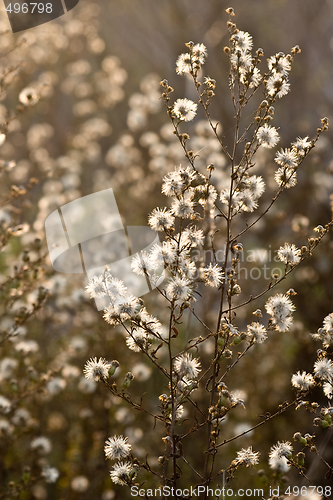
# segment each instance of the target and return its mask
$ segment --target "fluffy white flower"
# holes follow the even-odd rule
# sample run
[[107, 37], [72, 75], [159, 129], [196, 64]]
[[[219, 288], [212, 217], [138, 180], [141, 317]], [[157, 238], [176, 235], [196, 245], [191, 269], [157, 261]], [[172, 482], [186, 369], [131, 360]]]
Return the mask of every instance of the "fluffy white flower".
[[191, 57], [190, 53], [183, 53], [178, 56], [176, 63], [176, 73], [179, 74], [190, 73], [192, 69]]
[[312, 144], [311, 141], [307, 140], [310, 138], [307, 136], [304, 138], [302, 138], [298, 137], [296, 141], [291, 144], [292, 148], [296, 153], [297, 154], [301, 156], [304, 156], [307, 151]]
[[314, 371], [315, 375], [321, 379], [331, 381], [333, 376], [333, 365], [332, 361], [326, 358], [321, 358], [316, 361], [314, 365]]
[[290, 84], [281, 75], [277, 73], [269, 77], [266, 83], [266, 88], [269, 96], [281, 98], [289, 92], [290, 88]]
[[296, 309], [294, 305], [291, 301], [288, 296], [280, 294], [276, 294], [275, 296], [269, 298], [265, 305], [267, 313], [271, 315], [272, 322], [278, 330], [283, 331], [289, 330], [292, 323], [291, 313]]
[[193, 102], [193, 101], [186, 98], [182, 98], [184, 99], [177, 99], [174, 104], [173, 108], [173, 112], [174, 114], [179, 120], [187, 122], [193, 120], [193, 119], [196, 115], [197, 109], [197, 104]]
[[245, 180], [245, 184], [247, 188], [251, 193], [253, 195], [255, 199], [257, 199], [261, 197], [265, 190], [265, 182], [264, 182], [262, 177], [254, 175], [249, 177]]
[[294, 244], [285, 243], [285, 245], [280, 247], [277, 253], [279, 259], [286, 264], [288, 264], [295, 265], [299, 263], [301, 259], [301, 250], [297, 248]]
[[130, 319], [134, 316], [136, 316], [140, 309], [142, 305], [142, 300], [132, 295], [130, 295], [117, 302], [114, 307], [115, 312], [119, 315], [121, 321], [125, 321]]
[[256, 343], [263, 343], [267, 338], [267, 334], [266, 329], [263, 325], [258, 322], [252, 322], [251, 325], [247, 325], [247, 336], [249, 337], [249, 341], [253, 339]]
[[152, 229], [156, 231], [164, 231], [169, 229], [173, 227], [174, 223], [174, 217], [170, 211], [165, 208], [161, 209], [156, 207], [148, 217], [148, 222]]
[[136, 352], [144, 351], [146, 352], [151, 348], [152, 344], [152, 340], [145, 330], [141, 328], [137, 327], [132, 333], [132, 336], [128, 336], [126, 339], [126, 343], [129, 349]]
[[268, 66], [269, 70], [280, 75], [284, 77], [287, 77], [291, 69], [291, 65], [289, 60], [286, 56], [277, 54], [278, 55], [272, 56], [268, 59]]
[[188, 227], [182, 232], [181, 237], [181, 247], [186, 246], [188, 245], [192, 247], [196, 247], [202, 245], [204, 241], [204, 234], [202, 230], [203, 229], [197, 229], [194, 227]]
[[235, 51], [237, 52], [231, 54], [230, 59], [231, 64], [233, 68], [238, 70], [243, 81], [245, 80], [245, 76], [248, 72], [252, 70], [252, 64], [253, 60], [251, 54], [244, 53], [239, 50], [239, 49]]
[[51, 467], [47, 466], [42, 469], [42, 474], [45, 479], [46, 482], [49, 483], [55, 483], [57, 480], [59, 476], [59, 471], [55, 467]]
[[313, 386], [315, 382], [312, 375], [307, 373], [304, 370], [302, 373], [299, 371], [291, 377], [292, 386], [302, 391], [306, 391], [307, 390]]
[[275, 159], [275, 162], [284, 167], [293, 168], [297, 167], [297, 157], [296, 153], [288, 148], [285, 148], [276, 153]]
[[103, 379], [107, 379], [109, 376], [109, 370], [111, 367], [110, 363], [107, 362], [106, 359], [100, 357], [98, 361], [96, 357], [91, 358], [87, 361], [83, 370], [85, 378], [90, 380], [99, 381]]
[[164, 176], [163, 180], [162, 189], [162, 193], [168, 196], [176, 196], [182, 194], [184, 190], [188, 188], [196, 175], [194, 171], [189, 167], [185, 167], [179, 166], [174, 172], [170, 172]]
[[90, 298], [99, 298], [103, 297], [107, 295], [107, 293], [104, 281], [103, 275], [98, 275], [100, 276], [95, 276], [89, 280], [88, 284], [86, 287], [86, 291], [90, 296]]
[[242, 31], [238, 31], [238, 32], [234, 34], [231, 36], [231, 40], [234, 41], [235, 47], [236, 48], [240, 49], [243, 53], [247, 52], [251, 50], [253, 46], [252, 36], [247, 32]]
[[4, 357], [0, 362], [0, 380], [3, 379], [7, 379], [12, 377], [13, 375], [14, 370], [16, 369], [18, 365], [18, 361], [14, 358]]
[[193, 291], [191, 286], [191, 281], [186, 278], [178, 276], [174, 276], [176, 277], [170, 279], [166, 287], [166, 293], [170, 300], [178, 299], [187, 300], [192, 296]]
[[43, 436], [39, 436], [41, 437], [37, 437], [32, 440], [30, 446], [32, 450], [36, 450], [37, 451], [41, 454], [46, 454], [50, 453], [52, 448], [51, 443], [49, 439]]
[[118, 436], [114, 436], [109, 438], [105, 443], [104, 450], [106, 458], [113, 460], [116, 459], [126, 458], [130, 453], [132, 449], [131, 445], [127, 443], [128, 437]]
[[295, 172], [293, 168], [285, 167], [281, 167], [275, 172], [274, 177], [274, 179], [280, 188], [282, 186], [288, 189], [295, 186], [297, 182], [297, 175], [296, 170]]
[[113, 470], [111, 471], [110, 472], [111, 480], [116, 484], [122, 485], [123, 486], [127, 485], [130, 481], [130, 475], [132, 471], [132, 467], [130, 462], [119, 462], [113, 466]]
[[189, 379], [193, 379], [197, 377], [198, 374], [201, 370], [201, 364], [196, 358], [192, 358], [192, 354], [186, 353], [179, 356], [177, 356], [174, 362], [174, 368], [176, 372], [179, 376], [181, 378], [185, 377]]
[[333, 313], [331, 313], [325, 317], [323, 321], [323, 327], [324, 331], [328, 334], [333, 335]]
[[257, 138], [260, 144], [264, 147], [268, 148], [272, 148], [276, 146], [279, 141], [279, 135], [275, 127], [265, 124], [259, 128], [257, 134]]
[[204, 64], [205, 60], [207, 56], [207, 50], [206, 46], [202, 43], [196, 43], [192, 48], [192, 56], [198, 60], [200, 64]]
[[288, 441], [281, 441], [283, 442], [279, 442], [271, 447], [269, 455], [269, 458], [277, 458], [281, 459], [283, 457], [290, 458], [292, 455], [293, 448], [290, 442]]
[[287, 458], [283, 456], [284, 457], [279, 458], [276, 456], [274, 456], [269, 458], [269, 465], [272, 469], [282, 473], [287, 473], [291, 466], [288, 463]]
[[194, 204], [191, 200], [187, 199], [175, 199], [171, 207], [171, 209], [174, 215], [178, 217], [183, 219], [190, 218], [194, 212]]
[[325, 395], [328, 399], [332, 399], [333, 397], [333, 385], [329, 382], [325, 382], [323, 385], [323, 391]]
[[223, 279], [223, 273], [221, 268], [217, 265], [212, 266], [211, 262], [209, 266], [204, 268], [203, 270], [203, 274], [205, 281], [205, 285], [213, 287], [218, 287], [221, 283]]
[[252, 446], [249, 447], [245, 449], [246, 448], [244, 448], [237, 452], [237, 456], [235, 460], [233, 462], [237, 464], [245, 465], [246, 467], [253, 466], [259, 463], [259, 457], [260, 453], [258, 452], [253, 452], [252, 447]]
[[127, 291], [126, 287], [122, 281], [112, 276], [112, 275], [109, 271], [105, 271], [104, 273], [105, 285], [107, 293], [108, 296], [111, 300], [116, 301], [126, 296]]
[[145, 252], [141, 252], [140, 254], [138, 253], [133, 256], [131, 262], [131, 267], [134, 273], [141, 276], [145, 276], [148, 271], [151, 270], [151, 263], [149, 257]]
[[240, 209], [246, 212], [253, 212], [258, 206], [257, 199], [249, 189], [244, 189], [238, 193], [238, 200]]

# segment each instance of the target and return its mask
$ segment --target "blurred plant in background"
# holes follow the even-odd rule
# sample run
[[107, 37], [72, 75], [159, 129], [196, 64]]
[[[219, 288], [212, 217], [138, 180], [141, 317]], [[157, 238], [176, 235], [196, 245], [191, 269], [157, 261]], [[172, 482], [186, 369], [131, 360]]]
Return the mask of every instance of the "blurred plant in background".
[[[265, 305], [273, 327], [279, 325], [274, 302], [262, 298], [252, 322], [248, 308], [237, 308], [237, 319], [227, 317], [218, 336], [226, 336], [222, 372], [237, 360], [237, 353], [253, 336], [257, 342], [235, 368], [229, 388], [220, 386], [222, 404], [208, 413], [206, 388], [181, 387], [184, 370], [200, 381], [215, 354], [213, 334], [187, 357], [188, 340], [208, 335], [204, 325], [215, 323], [219, 305], [215, 285], [229, 286], [223, 267], [226, 249], [224, 229], [215, 234], [225, 217], [214, 218], [215, 202], [223, 212], [243, 211], [235, 226], [241, 231], [257, 219], [251, 209], [260, 210], [269, 204], [269, 194], [277, 187], [274, 174], [289, 158], [291, 167], [312, 149], [313, 131], [320, 115], [330, 114], [322, 102], [329, 99], [329, 64], [314, 72], [312, 81], [303, 76], [304, 56], [316, 61], [316, 41], [309, 51], [305, 37], [295, 31], [296, 43], [302, 44], [302, 52], [293, 63], [292, 94], [285, 97], [288, 107], [277, 103], [274, 117], [275, 129], [269, 124], [270, 106], [260, 108], [256, 144], [275, 146], [281, 125], [283, 150], [275, 157], [267, 147], [257, 148], [251, 176], [245, 175], [235, 194], [244, 204], [232, 207], [226, 189], [230, 188], [230, 152], [235, 131], [234, 112], [226, 80], [228, 58], [221, 54], [227, 32], [219, 2], [196, 2], [196, 10], [185, 2], [162, 2], [157, 11], [151, 1], [135, 9], [132, 3], [81, 2], [76, 10], [61, 19], [13, 38], [4, 17], [0, 19], [1, 39], [0, 151], [1, 157], [1, 358], [0, 362], [1, 448], [2, 453], [0, 498], [103, 498], [130, 498], [130, 491], [110, 481], [131, 473], [135, 482], [147, 480], [146, 487], [159, 485], [159, 477], [151, 478], [148, 468], [160, 472], [163, 453], [173, 461], [171, 443], [161, 424], [173, 422], [179, 434], [180, 425], [190, 431], [194, 405], [205, 405], [204, 416], [220, 422], [220, 439], [230, 440], [265, 419], [270, 421], [223, 447], [223, 458], [215, 458], [216, 470], [229, 469], [226, 478], [235, 474], [239, 486], [254, 487], [275, 483], [286, 471], [290, 447], [269, 449], [274, 443], [292, 441], [291, 427], [299, 432], [293, 454], [315, 445], [311, 434], [318, 433], [317, 446], [321, 454], [329, 438], [329, 412], [321, 411], [330, 395], [330, 381], [322, 380], [325, 394], [319, 387], [325, 364], [332, 309], [332, 243], [327, 236], [306, 263], [297, 264], [321, 240], [331, 216], [332, 158], [327, 137], [321, 136], [297, 173], [297, 186], [278, 198], [269, 212], [248, 231], [245, 240], [229, 241], [229, 252], [240, 273], [229, 300], [237, 304], [240, 286], [243, 298], [257, 295], [287, 270], [288, 277], [278, 289], [280, 302], [295, 318], [291, 326], [289, 313], [281, 318], [291, 329], [285, 334], [271, 332], [260, 320]], [[144, 298], [148, 313], [159, 310], [154, 333], [161, 337], [151, 342], [138, 327], [133, 338], [120, 327], [108, 326], [84, 293], [85, 279], [80, 275], [68, 277], [53, 272], [46, 256], [44, 221], [53, 210], [70, 201], [111, 186], [126, 224], [136, 224], [157, 223], [162, 215], [153, 208], [165, 205], [165, 195], [173, 194], [172, 212], [164, 212], [172, 227], [174, 216], [183, 221], [180, 233], [192, 241], [183, 250], [202, 272], [194, 278], [192, 265], [168, 283], [164, 299], [156, 290]], [[207, 73], [214, 76], [203, 81], [201, 70], [196, 73], [205, 104], [214, 97], [210, 127], [202, 107], [194, 108], [189, 101], [198, 101], [189, 71], [175, 82], [175, 95], [188, 97], [169, 113], [173, 122], [165, 120], [159, 82], [165, 76], [174, 81], [174, 59], [185, 39], [202, 40], [208, 48]], [[248, 9], [239, 8], [240, 22], [273, 53], [280, 49], [280, 37], [269, 32], [275, 10], [274, 2], [256, 3], [245, 25]], [[191, 467], [200, 469], [207, 445], [207, 433], [201, 430], [179, 450], [183, 488], [198, 479]], [[327, 32], [330, 15], [321, 7], [297, 3], [298, 26], [307, 26], [310, 18], [321, 26], [321, 37]], [[260, 80], [246, 56], [240, 65], [234, 50], [232, 75], [253, 92]], [[280, 93], [287, 90], [290, 59], [278, 55], [284, 66], [277, 71], [278, 60], [270, 59], [271, 68], [266, 85], [267, 99], [274, 99], [276, 73], [282, 73]], [[296, 390], [312, 387], [311, 394], [321, 407], [304, 404], [299, 411], [284, 413], [277, 405], [294, 399]], [[170, 333], [165, 301], [172, 301], [174, 293], [190, 304], [182, 311], [183, 319]], [[305, 465], [314, 484], [324, 486], [327, 467], [314, 460], [315, 453], [307, 453]], [[157, 363], [167, 369], [169, 359], [165, 349], [171, 332], [175, 352], [173, 392]], [[110, 480], [102, 447], [109, 457], [125, 462], [132, 456], [136, 462], [116, 468]], [[131, 410], [126, 400], [130, 391], [133, 403], [158, 416], [156, 423], [142, 411]], [[307, 484], [297, 472], [288, 467], [288, 485]], [[172, 258], [172, 242], [180, 230], [173, 233], [166, 226], [166, 245]], [[317, 360], [311, 333], [323, 326], [314, 336], [324, 344]], [[108, 394], [97, 379], [111, 368]], [[174, 404], [177, 389], [194, 402]], [[261, 89], [249, 104], [249, 113], [238, 124], [242, 130], [255, 108], [251, 108]], [[235, 469], [259, 460], [262, 471]], [[198, 113], [193, 121], [181, 123], [186, 110]], [[246, 35], [243, 41], [234, 38], [230, 47], [253, 42]], [[216, 268], [210, 241], [215, 233], [214, 246], [220, 268]], [[294, 139], [295, 131], [308, 139], [301, 143]], [[323, 453], [328, 464], [333, 461], [329, 448]], [[197, 227], [193, 232], [185, 229], [190, 219]], [[226, 417], [213, 414], [223, 408], [228, 408]], [[281, 472], [267, 466], [283, 462]], [[305, 96], [309, 96], [312, 105], [304, 111]], [[173, 473], [164, 465], [165, 481]], [[235, 357], [228, 358], [231, 339]], [[155, 249], [155, 260], [166, 258]], [[150, 363], [139, 351], [143, 349], [151, 358]], [[181, 263], [168, 265], [175, 273]], [[177, 73], [182, 73], [182, 60], [178, 60]], [[199, 325], [189, 308], [204, 322]], [[282, 412], [279, 418], [269, 420], [276, 411]], [[311, 418], [302, 408], [317, 412]], [[209, 302], [204, 303], [194, 288]], [[294, 463], [301, 465], [300, 453]], [[91, 363], [82, 371], [89, 357]]]

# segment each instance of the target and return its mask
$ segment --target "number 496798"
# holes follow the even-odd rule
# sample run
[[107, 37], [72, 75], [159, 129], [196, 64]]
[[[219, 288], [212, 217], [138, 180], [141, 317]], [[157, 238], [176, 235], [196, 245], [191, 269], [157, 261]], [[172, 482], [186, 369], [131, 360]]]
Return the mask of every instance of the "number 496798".
[[24, 3], [22, 4], [18, 3], [11, 4], [13, 3], [11, 3], [7, 6], [6, 11], [10, 13], [24, 13], [22, 14], [31, 13], [37, 13], [41, 14], [45, 12], [46, 13], [52, 13], [52, 3]]

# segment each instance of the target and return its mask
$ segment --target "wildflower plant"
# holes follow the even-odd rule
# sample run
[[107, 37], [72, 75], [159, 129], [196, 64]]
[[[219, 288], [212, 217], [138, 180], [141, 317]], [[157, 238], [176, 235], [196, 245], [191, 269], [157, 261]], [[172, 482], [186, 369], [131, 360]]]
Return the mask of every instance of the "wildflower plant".
[[[242, 290], [239, 269], [242, 253], [253, 230], [291, 188], [295, 189], [302, 165], [328, 126], [328, 119], [324, 117], [313, 137], [298, 137], [289, 146], [284, 144], [278, 128], [272, 125], [275, 107], [290, 90], [289, 73], [300, 48], [295, 45], [287, 55], [281, 52], [269, 57], [265, 64], [263, 48], [253, 51], [253, 39], [249, 33], [239, 30], [233, 20], [234, 10], [228, 8], [229, 45], [223, 49], [229, 60], [229, 86], [234, 113], [233, 140], [224, 137], [214, 115], [214, 97], [218, 87], [215, 79], [203, 74], [208, 51], [202, 43], [186, 42], [187, 51], [179, 56], [176, 63], [176, 74], [192, 78], [198, 102], [185, 98], [172, 99], [174, 90], [166, 79], [161, 82], [163, 102], [184, 156], [183, 162], [163, 177], [161, 191], [167, 198], [167, 206], [154, 208], [148, 217], [148, 224], [164, 238], [139, 260], [134, 258], [132, 268], [134, 272], [153, 280], [162, 263], [167, 273], [167, 280], [157, 288], [158, 294], [155, 298], [156, 313], [151, 312], [148, 300], [131, 296], [118, 284], [114, 287], [109, 306], [104, 310], [104, 319], [112, 326], [124, 328], [127, 347], [145, 357], [162, 382], [163, 392], [152, 406], [147, 406], [130, 391], [134, 373], [128, 372], [116, 382], [107, 376], [109, 365], [105, 359], [88, 360], [84, 371], [87, 378], [102, 381], [111, 393], [146, 415], [161, 433], [159, 458], [155, 464], [135, 458], [135, 448], [122, 436], [111, 436], [105, 444], [106, 459], [119, 460], [110, 472], [112, 481], [121, 486], [140, 486], [143, 477], [157, 487], [179, 487], [193, 483], [195, 491], [204, 491], [201, 498], [207, 498], [207, 488], [232, 482], [240, 468], [268, 464], [271, 471], [261, 475], [264, 488], [271, 481], [283, 487], [287, 484], [285, 474], [293, 468], [311, 484], [311, 478], [307, 477], [303, 458], [308, 452], [318, 455], [331, 475], [333, 470], [316, 446], [316, 435], [294, 433], [295, 446], [283, 439], [260, 453], [251, 446], [236, 450], [236, 457], [228, 464], [222, 450], [259, 428], [268, 426], [287, 410], [302, 408], [314, 416], [313, 426], [324, 428], [332, 426], [332, 393], [333, 365], [330, 358], [333, 335], [332, 313], [328, 313], [313, 340], [323, 343], [311, 373], [299, 370], [290, 378], [294, 393], [292, 400], [281, 402], [274, 412], [263, 415], [246, 430], [232, 435], [227, 432], [228, 418], [240, 407], [247, 411], [242, 397], [232, 390], [232, 373], [249, 353], [259, 348], [256, 344], [270, 343], [273, 331], [283, 333], [291, 330], [296, 307], [292, 299], [296, 292], [283, 286], [287, 276], [311, 256], [333, 225], [333, 220], [325, 221], [311, 232], [301, 248], [289, 241], [276, 250], [282, 270], [280, 275], [273, 274], [262, 290], [248, 296]], [[217, 167], [212, 163], [202, 167], [200, 153], [191, 148], [190, 124], [200, 112], [226, 160], [223, 167]], [[91, 297], [98, 297], [115, 278], [105, 272], [102, 277], [90, 281], [86, 289]], [[274, 171], [256, 168], [257, 157], [263, 149], [268, 151], [276, 165]], [[311, 399], [313, 387], [321, 388], [329, 407], [322, 407]], [[197, 434], [203, 446], [196, 457], [188, 455], [189, 445]], [[254, 110], [249, 118], [249, 102]], [[322, 498], [330, 497], [326, 488]], [[292, 439], [292, 435], [277, 438]]]

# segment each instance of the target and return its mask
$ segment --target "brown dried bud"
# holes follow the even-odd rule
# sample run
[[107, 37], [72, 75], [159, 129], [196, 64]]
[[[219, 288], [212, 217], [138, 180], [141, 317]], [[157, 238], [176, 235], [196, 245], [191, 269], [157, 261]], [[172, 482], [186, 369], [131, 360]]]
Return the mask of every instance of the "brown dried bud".
[[301, 51], [300, 47], [297, 45], [295, 46], [291, 49], [291, 54], [294, 55], [300, 53]]
[[233, 8], [231, 7], [230, 7], [226, 9], [226, 12], [231, 16], [235, 16], [235, 12]]

